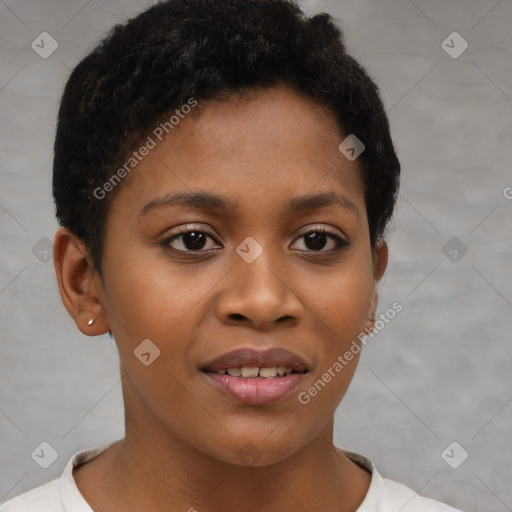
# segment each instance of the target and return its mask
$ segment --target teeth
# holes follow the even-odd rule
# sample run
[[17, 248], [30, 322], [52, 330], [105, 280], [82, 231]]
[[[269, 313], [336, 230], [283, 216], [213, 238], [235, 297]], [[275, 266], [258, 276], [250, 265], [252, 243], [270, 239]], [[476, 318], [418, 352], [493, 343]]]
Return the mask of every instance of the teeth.
[[284, 366], [278, 366], [277, 369], [279, 375], [282, 376], [285, 374], [287, 368]]
[[257, 367], [242, 367], [241, 370], [241, 375], [244, 377], [256, 377], [258, 376], [259, 368]]
[[259, 369], [259, 373], [260, 377], [276, 377], [277, 373], [277, 367], [273, 366], [275, 367], [267, 368], [261, 368]]
[[262, 368], [256, 367], [251, 367], [231, 368], [218, 370], [214, 372], [223, 375], [227, 374], [233, 377], [253, 378], [258, 377], [267, 378], [282, 377], [292, 373], [293, 369], [292, 367], [280, 366], [275, 366], [273, 367], [266, 367]]

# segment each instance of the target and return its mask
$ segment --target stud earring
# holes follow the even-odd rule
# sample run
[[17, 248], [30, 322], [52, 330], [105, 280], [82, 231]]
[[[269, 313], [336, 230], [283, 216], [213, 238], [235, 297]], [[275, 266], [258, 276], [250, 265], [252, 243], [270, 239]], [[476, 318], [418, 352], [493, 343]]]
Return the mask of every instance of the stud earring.
[[90, 319], [88, 322], [88, 326], [91, 326], [93, 324], [94, 320], [95, 319]]

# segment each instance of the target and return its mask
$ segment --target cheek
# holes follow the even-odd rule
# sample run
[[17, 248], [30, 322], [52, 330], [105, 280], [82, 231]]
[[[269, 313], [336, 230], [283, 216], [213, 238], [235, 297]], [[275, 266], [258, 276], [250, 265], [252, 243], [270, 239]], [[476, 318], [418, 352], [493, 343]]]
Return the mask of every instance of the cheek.
[[371, 259], [363, 257], [355, 258], [340, 265], [338, 269], [330, 272], [328, 278], [311, 280], [308, 303], [312, 305], [312, 312], [325, 322], [332, 332], [341, 341], [358, 334], [363, 330], [371, 299], [374, 288]]
[[173, 267], [163, 258], [153, 258], [149, 264], [149, 253], [120, 251], [109, 255], [109, 268], [105, 267], [105, 275], [109, 276], [105, 295], [107, 315], [114, 334], [122, 366], [127, 372], [127, 396], [136, 401], [139, 408], [147, 407], [166, 418], [166, 422], [175, 424], [176, 429], [187, 431], [180, 420], [170, 418], [171, 410], [166, 404], [173, 403], [172, 412], [180, 411], [180, 416], [201, 415], [201, 410], [197, 410], [197, 403], [189, 397], [194, 396], [194, 388], [188, 389], [187, 369], [181, 362], [185, 361], [190, 334], [194, 330], [197, 315], [202, 307], [201, 300], [213, 285], [204, 273], [204, 279], [198, 279], [192, 264], [185, 269]]
[[114, 322], [120, 323], [132, 338], [149, 337], [161, 338], [171, 331], [179, 330], [183, 320], [196, 308], [201, 308], [201, 300], [218, 279], [212, 272], [198, 272], [198, 268], [193, 265], [183, 265], [179, 268], [165, 260], [164, 256], [153, 257], [159, 250], [155, 249], [154, 254], [119, 254], [118, 259], [112, 254], [114, 263], [107, 271], [109, 278], [107, 285], [106, 310], [111, 313]]
[[318, 344], [316, 351], [318, 364], [305, 395], [299, 400], [301, 404], [311, 403], [305, 408], [311, 412], [315, 408], [334, 410], [345, 394], [354, 375], [362, 348], [360, 338], [364, 329], [374, 287], [371, 258], [362, 256], [348, 261], [328, 278], [316, 281], [310, 302], [312, 306], [312, 318], [316, 325], [315, 329], [320, 335], [322, 342]]

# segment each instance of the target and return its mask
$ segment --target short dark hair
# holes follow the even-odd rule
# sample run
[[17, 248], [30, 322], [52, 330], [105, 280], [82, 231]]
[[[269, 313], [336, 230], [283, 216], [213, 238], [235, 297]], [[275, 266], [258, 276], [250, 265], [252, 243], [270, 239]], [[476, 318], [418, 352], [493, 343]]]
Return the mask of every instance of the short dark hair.
[[101, 275], [101, 259], [108, 206], [115, 195], [115, 189], [100, 201], [92, 192], [104, 184], [123, 163], [129, 153], [155, 126], [163, 116], [184, 104], [192, 97], [197, 100], [224, 97], [248, 89], [265, 88], [284, 83], [327, 105], [335, 115], [343, 135], [355, 134], [367, 147], [358, 159], [362, 166], [371, 244], [383, 236], [394, 209], [399, 187], [400, 165], [394, 150], [387, 118], [378, 88], [361, 65], [346, 52], [342, 32], [329, 14], [321, 13], [308, 18], [293, 0], [167, 0], [152, 6], [127, 22], [114, 26], [94, 50], [75, 67], [66, 85], [60, 104], [54, 150], [53, 191], [57, 219], [83, 241], [89, 249], [95, 267]]

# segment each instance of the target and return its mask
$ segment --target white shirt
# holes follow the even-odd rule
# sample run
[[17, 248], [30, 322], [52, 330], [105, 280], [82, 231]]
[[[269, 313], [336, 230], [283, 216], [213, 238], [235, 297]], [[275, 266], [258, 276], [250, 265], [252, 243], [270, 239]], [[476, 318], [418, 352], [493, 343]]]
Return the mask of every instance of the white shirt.
[[[67, 464], [60, 478], [26, 492], [12, 499], [0, 506], [0, 512], [93, 512], [79, 491], [72, 475], [73, 468], [94, 458], [119, 440], [76, 453]], [[430, 499], [422, 497], [412, 490], [404, 485], [388, 479], [381, 477], [372, 461], [357, 453], [343, 450], [345, 455], [362, 467], [367, 468], [372, 474], [371, 483], [365, 499], [356, 512], [461, 512], [456, 509]]]

